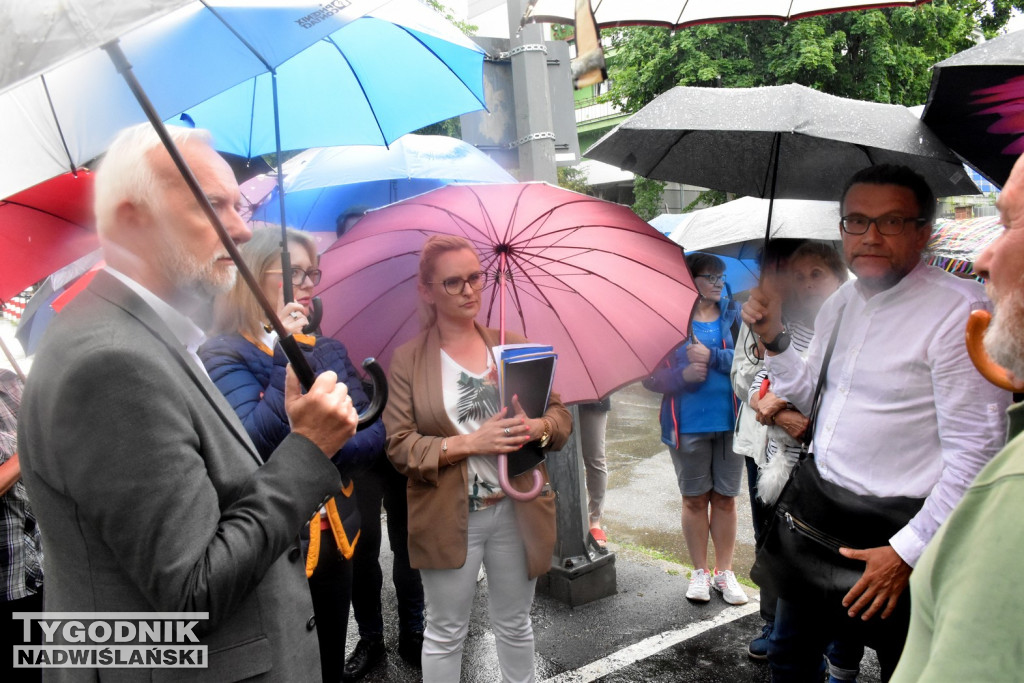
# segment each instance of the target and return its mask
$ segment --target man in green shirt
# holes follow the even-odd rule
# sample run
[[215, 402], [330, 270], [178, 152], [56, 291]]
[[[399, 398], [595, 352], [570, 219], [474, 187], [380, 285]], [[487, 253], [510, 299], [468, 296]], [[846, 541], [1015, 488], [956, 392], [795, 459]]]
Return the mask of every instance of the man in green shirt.
[[[1024, 599], [1017, 572], [1024, 557], [1024, 410], [1024, 402], [1009, 408], [1009, 441], [1004, 449], [981, 471], [952, 514], [932, 539], [911, 576], [912, 614], [909, 634], [892, 682], [923, 681], [1020, 681], [1024, 671], [1024, 631], [1021, 627]], [[986, 289], [995, 306], [995, 314], [984, 339], [986, 351], [1015, 378], [1024, 378], [1024, 156], [1014, 167], [997, 203], [1006, 231], [975, 261], [975, 272], [986, 280]]]

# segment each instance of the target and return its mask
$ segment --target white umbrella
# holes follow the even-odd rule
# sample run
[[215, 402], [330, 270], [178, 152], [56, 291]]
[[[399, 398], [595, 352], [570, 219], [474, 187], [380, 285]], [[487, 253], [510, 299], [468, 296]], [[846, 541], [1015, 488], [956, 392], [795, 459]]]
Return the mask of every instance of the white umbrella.
[[[598, 28], [643, 24], [665, 26], [677, 29], [697, 24], [735, 20], [753, 20], [772, 19], [786, 21], [822, 14], [864, 9], [925, 4], [928, 0], [731, 0], [725, 2], [719, 0], [590, 0]], [[576, 0], [532, 0], [522, 23], [534, 22], [573, 23], [575, 19]]]
[[[727, 203], [693, 212], [670, 233], [668, 237], [690, 251], [711, 251], [739, 258], [756, 258], [756, 250], [763, 244], [770, 200], [752, 197], [744, 197]], [[839, 225], [840, 215], [838, 202], [831, 201], [776, 199], [774, 205], [770, 238], [774, 239], [785, 238], [831, 241], [841, 240]]]

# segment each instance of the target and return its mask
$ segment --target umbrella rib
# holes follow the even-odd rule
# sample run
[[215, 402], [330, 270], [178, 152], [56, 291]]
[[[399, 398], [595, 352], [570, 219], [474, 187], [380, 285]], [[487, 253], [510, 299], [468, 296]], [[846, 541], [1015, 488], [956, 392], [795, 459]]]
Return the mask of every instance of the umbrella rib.
[[41, 75], [40, 78], [51, 114], [53, 117], [55, 126], [60, 137], [61, 143], [67, 157], [70, 170], [72, 173], [76, 173], [76, 164], [70, 152], [51, 97], [45, 75]]
[[486, 102], [478, 97], [471, 86], [457, 73], [453, 70], [451, 66], [443, 59], [431, 48], [427, 45], [407, 27], [403, 25], [395, 24], [396, 27], [404, 31], [413, 39], [421, 45], [443, 65], [463, 86], [473, 94], [475, 99], [480, 103], [483, 109], [489, 113]]
[[[527, 263], [539, 270], [543, 271], [542, 267], [532, 262], [512, 255], [513, 260], [517, 263], [519, 272], [536, 288], [540, 298], [550, 310], [555, 310], [548, 297], [542, 293], [548, 288], [538, 283], [535, 277], [530, 274], [527, 269], [522, 267], [522, 263]], [[582, 274], [600, 278], [611, 284], [618, 289], [632, 295], [631, 291], [626, 287], [612, 280], [589, 269], [573, 264], [567, 264], [563, 261], [556, 259], [551, 259], [538, 254], [535, 257], [547, 259], [549, 263], [558, 263], [564, 265], [571, 265]], [[637, 299], [640, 304], [652, 313], [670, 325], [675, 324], [663, 315], [651, 307], [647, 302]], [[611, 323], [607, 316], [591, 304], [598, 316]], [[512, 288], [518, 301], [518, 288], [513, 277], [512, 281]], [[618, 336], [625, 341], [623, 335], [617, 331], [615, 327], [611, 326]], [[689, 289], [697, 291], [685, 283], [680, 283]], [[635, 259], [626, 259], [632, 262], [641, 263]], [[558, 281], [568, 285], [564, 280], [558, 278]], [[573, 292], [579, 294], [578, 290], [572, 288]], [[634, 353], [638, 361], [642, 360]]]
[[[369, 103], [369, 99], [364, 86], [362, 80], [338, 43], [334, 40], [332, 36], [327, 36], [324, 40], [333, 45], [341, 57], [348, 66], [365, 100]], [[385, 147], [389, 147], [389, 142], [381, 126], [379, 119], [375, 110], [370, 106], [369, 108], [378, 131], [384, 143]]]
[[693, 131], [687, 130], [683, 130], [672, 144], [666, 146], [664, 151], [650, 167], [645, 173], [641, 173], [640, 175], [649, 177], [660, 164], [676, 146], [681, 142], [683, 138], [690, 134]]
[[5, 205], [17, 206], [25, 209], [34, 211], [54, 218], [65, 223], [75, 226], [83, 230], [89, 231], [88, 227], [62, 216], [56, 214], [52, 212], [33, 205], [26, 204], [8, 199], [0, 201], [0, 206]]
[[228, 22], [219, 13], [207, 0], [200, 0], [201, 4], [226, 28], [236, 37], [238, 41], [250, 51], [264, 66], [269, 71], [273, 71], [274, 66], [270, 64], [258, 50], [251, 44]]

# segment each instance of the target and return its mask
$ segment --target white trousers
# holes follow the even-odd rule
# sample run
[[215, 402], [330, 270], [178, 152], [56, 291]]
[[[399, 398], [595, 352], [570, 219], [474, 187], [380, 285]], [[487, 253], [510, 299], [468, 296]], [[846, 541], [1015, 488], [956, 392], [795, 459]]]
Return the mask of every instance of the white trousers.
[[534, 660], [534, 640], [530, 613], [536, 579], [529, 579], [524, 545], [517, 528], [513, 504], [507, 498], [494, 506], [469, 513], [467, 561], [460, 569], [421, 570], [426, 607], [426, 622], [422, 655], [423, 683], [454, 683], [460, 680], [464, 640], [467, 634], [479, 568], [482, 561], [487, 573], [489, 619], [496, 642], [497, 655], [503, 681], [510, 683], [529, 683], [535, 681]]

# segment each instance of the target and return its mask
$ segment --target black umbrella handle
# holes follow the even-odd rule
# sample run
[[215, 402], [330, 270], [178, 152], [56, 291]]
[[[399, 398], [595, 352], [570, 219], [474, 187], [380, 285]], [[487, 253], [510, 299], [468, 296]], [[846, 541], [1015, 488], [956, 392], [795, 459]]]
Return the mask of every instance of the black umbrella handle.
[[389, 395], [389, 386], [384, 371], [374, 357], [364, 359], [362, 366], [368, 375], [372, 385], [372, 392], [369, 405], [359, 416], [358, 431], [368, 427], [378, 420], [386, 407]]
[[[116, 39], [102, 46], [132, 92], [199, 205], [217, 233], [223, 245], [237, 267], [238, 275], [242, 277], [282, 343], [282, 347], [305, 389], [311, 388], [315, 377], [306, 358], [280, 322], [275, 310], [263, 292], [261, 287], [245, 263], [238, 249], [171, 137], [143, 88], [135, 76], [126, 56]], [[290, 274], [284, 273], [285, 280], [290, 280]]]

